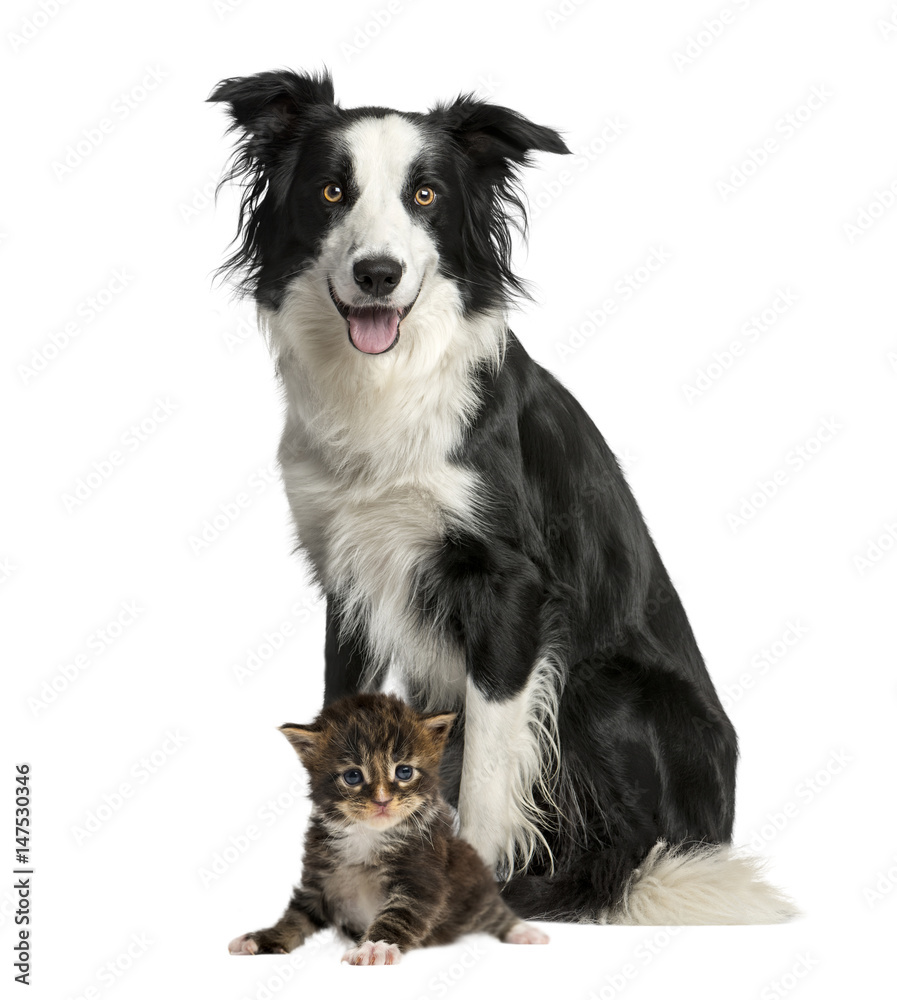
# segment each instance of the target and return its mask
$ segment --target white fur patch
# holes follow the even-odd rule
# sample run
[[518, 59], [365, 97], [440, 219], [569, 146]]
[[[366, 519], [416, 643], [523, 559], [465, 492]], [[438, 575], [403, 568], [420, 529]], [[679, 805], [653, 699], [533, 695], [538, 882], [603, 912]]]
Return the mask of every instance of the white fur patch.
[[538, 787], [549, 801], [559, 759], [556, 726], [558, 691], [557, 671], [549, 657], [543, 657], [536, 663], [526, 687], [516, 697], [503, 701], [492, 701], [484, 697], [470, 679], [467, 684], [464, 755], [459, 804], [462, 837], [474, 846], [487, 863], [493, 866], [500, 864], [509, 874], [519, 862], [526, 864], [544, 839], [539, 828], [548, 821], [534, 802], [533, 790]]
[[367, 865], [344, 864], [326, 877], [325, 889], [330, 907], [338, 921], [353, 927], [363, 930], [370, 926], [384, 906], [386, 896], [382, 886], [382, 875], [380, 871]]
[[400, 307], [409, 305], [414, 299], [426, 273], [435, 267], [438, 251], [428, 230], [409, 209], [407, 182], [410, 168], [425, 147], [425, 137], [417, 127], [400, 115], [392, 114], [379, 118], [362, 118], [347, 129], [343, 138], [352, 162], [354, 179], [358, 189], [357, 197], [344, 219], [330, 231], [319, 256], [320, 265], [328, 269], [334, 289], [341, 300], [349, 304], [359, 302], [359, 292], [354, 279], [352, 266], [356, 261], [371, 257], [386, 256], [399, 261], [403, 267], [403, 276], [393, 296]]
[[738, 925], [780, 923], [799, 913], [792, 901], [764, 879], [762, 859], [741, 853], [728, 846], [672, 847], [660, 840], [632, 876], [622, 901], [614, 910], [602, 915], [599, 922], [632, 925]]
[[[500, 361], [506, 337], [505, 318], [498, 314], [464, 318], [458, 287], [436, 271], [437, 249], [425, 227], [413, 219], [405, 204], [407, 171], [425, 143], [421, 131], [398, 115], [360, 120], [347, 130], [345, 140], [353, 161], [359, 196], [347, 215], [329, 234], [314, 267], [295, 277], [278, 312], [262, 312], [286, 391], [287, 415], [280, 453], [284, 481], [300, 540], [310, 555], [324, 589], [343, 598], [350, 623], [364, 629], [380, 662], [394, 662], [400, 674], [413, 677], [433, 709], [462, 703], [465, 668], [459, 653], [419, 622], [413, 603], [413, 581], [420, 566], [436, 554], [447, 526], [476, 524], [479, 485], [473, 472], [448, 461], [479, 403], [471, 375], [476, 364]], [[345, 302], [353, 301], [351, 264], [358, 257], [382, 252], [401, 260], [406, 270], [396, 296], [410, 288], [409, 300], [420, 290], [413, 308], [401, 323], [398, 344], [386, 354], [373, 356], [356, 351], [347, 338], [346, 323], [330, 299], [328, 280]]]
[[339, 833], [338, 838], [335, 842], [344, 863], [348, 865], [373, 864], [377, 863], [377, 855], [391, 838], [388, 830], [379, 830], [361, 823], [354, 823]]
[[499, 314], [464, 318], [457, 287], [434, 271], [428, 272], [416, 304], [401, 325], [398, 345], [384, 356], [370, 356], [355, 350], [347, 339], [345, 322], [330, 301], [325, 278], [315, 269], [295, 278], [279, 311], [261, 313], [275, 350], [287, 400], [286, 424], [279, 454], [287, 494], [300, 540], [310, 556], [325, 591], [342, 596], [350, 623], [362, 626], [380, 662], [393, 662], [401, 675], [413, 678], [433, 710], [463, 703], [465, 667], [461, 655], [435, 631], [422, 627], [414, 604], [413, 585], [419, 567], [436, 555], [447, 527], [458, 525], [475, 528], [481, 496], [476, 474], [448, 460], [479, 404], [471, 372], [480, 363], [499, 363], [507, 330]]

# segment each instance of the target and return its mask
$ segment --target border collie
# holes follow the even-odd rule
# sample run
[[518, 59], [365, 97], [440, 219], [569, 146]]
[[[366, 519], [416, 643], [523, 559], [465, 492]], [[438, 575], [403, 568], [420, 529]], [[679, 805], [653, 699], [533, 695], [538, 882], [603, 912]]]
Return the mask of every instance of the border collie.
[[533, 151], [568, 153], [560, 134], [507, 109], [464, 95], [425, 114], [338, 106], [330, 77], [279, 71], [221, 81], [209, 100], [226, 103], [239, 141], [228, 176], [244, 185], [236, 250], [222, 268], [256, 298], [286, 395], [286, 422], [278, 457], [298, 536], [326, 598], [325, 702], [381, 684], [391, 666], [417, 709], [460, 712], [463, 720], [444, 778], [464, 836], [497, 871], [508, 903], [524, 918], [623, 923], [746, 923], [779, 921], [793, 912], [790, 903], [759, 876], [757, 861], [731, 851], [737, 739], [711, 683], [686, 615], [614, 456], [585, 411], [555, 378], [533, 361], [508, 327], [507, 311], [525, 287], [510, 268], [511, 225], [525, 220], [517, 173]]

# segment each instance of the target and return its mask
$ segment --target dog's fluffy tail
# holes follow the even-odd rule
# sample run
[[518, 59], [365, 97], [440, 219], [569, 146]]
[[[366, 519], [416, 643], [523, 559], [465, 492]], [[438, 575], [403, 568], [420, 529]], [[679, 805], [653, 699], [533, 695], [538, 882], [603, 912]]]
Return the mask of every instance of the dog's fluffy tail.
[[629, 852], [606, 849], [579, 859], [576, 870], [549, 876], [515, 876], [502, 889], [507, 903], [523, 918], [572, 922], [635, 925], [714, 925], [779, 923], [799, 913], [792, 901], [763, 878], [763, 861], [725, 845], [670, 845], [660, 840], [634, 867]]

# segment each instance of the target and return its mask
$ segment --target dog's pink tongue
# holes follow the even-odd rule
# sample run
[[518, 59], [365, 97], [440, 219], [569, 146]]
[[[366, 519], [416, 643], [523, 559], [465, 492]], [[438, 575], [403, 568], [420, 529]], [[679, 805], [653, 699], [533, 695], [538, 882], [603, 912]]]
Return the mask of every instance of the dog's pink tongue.
[[358, 350], [370, 354], [383, 353], [393, 345], [398, 334], [399, 314], [397, 310], [379, 309], [360, 309], [351, 311], [348, 318], [349, 328], [349, 335], [353, 344]]

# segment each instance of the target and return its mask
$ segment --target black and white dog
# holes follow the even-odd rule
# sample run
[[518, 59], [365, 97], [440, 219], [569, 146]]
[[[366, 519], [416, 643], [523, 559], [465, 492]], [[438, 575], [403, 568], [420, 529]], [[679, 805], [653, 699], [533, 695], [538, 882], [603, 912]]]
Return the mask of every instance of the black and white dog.
[[286, 424], [279, 455], [299, 540], [327, 597], [325, 701], [380, 684], [390, 664], [400, 675], [409, 699], [422, 709], [462, 711], [463, 733], [446, 774], [448, 795], [458, 806], [462, 833], [505, 880], [506, 899], [523, 917], [623, 923], [744, 923], [783, 920], [789, 903], [757, 875], [756, 862], [730, 851], [737, 751], [735, 733], [714, 691], [686, 616], [617, 463], [589, 416], [559, 383], [529, 357], [507, 325], [507, 307], [524, 289], [510, 267], [510, 221], [523, 211], [515, 176], [532, 151], [569, 152], [559, 134], [512, 111], [465, 96], [423, 115], [375, 107], [340, 109], [329, 77], [281, 71], [222, 81], [209, 99], [227, 103], [239, 141], [230, 177], [244, 182], [238, 247], [225, 265], [256, 298], [286, 393]]

